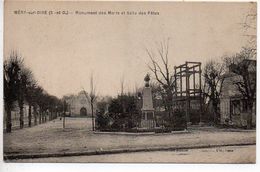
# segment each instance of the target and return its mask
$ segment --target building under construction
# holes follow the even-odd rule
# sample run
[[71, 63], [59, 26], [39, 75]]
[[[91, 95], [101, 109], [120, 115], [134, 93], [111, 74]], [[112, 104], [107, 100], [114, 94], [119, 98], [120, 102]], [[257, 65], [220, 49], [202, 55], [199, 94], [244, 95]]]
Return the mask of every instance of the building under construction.
[[176, 83], [174, 91], [175, 89], [173, 100], [173, 107], [174, 109], [178, 109], [182, 111], [185, 111], [187, 124], [188, 123], [189, 124], [194, 123], [192, 124], [200, 123], [202, 118], [202, 103], [201, 74], [202, 72], [201, 67], [201, 63], [199, 62], [186, 62], [183, 64], [175, 67], [174, 70], [174, 79]]

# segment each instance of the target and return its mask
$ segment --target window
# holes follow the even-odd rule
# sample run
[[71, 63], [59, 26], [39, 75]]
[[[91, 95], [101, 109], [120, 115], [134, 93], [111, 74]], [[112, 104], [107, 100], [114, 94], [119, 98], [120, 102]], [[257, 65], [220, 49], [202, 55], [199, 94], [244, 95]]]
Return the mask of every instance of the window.
[[240, 114], [240, 110], [241, 106], [240, 104], [240, 100], [232, 100], [231, 103], [231, 113], [232, 115], [236, 115]]
[[247, 100], [242, 100], [242, 112], [247, 112], [248, 111], [248, 107]]

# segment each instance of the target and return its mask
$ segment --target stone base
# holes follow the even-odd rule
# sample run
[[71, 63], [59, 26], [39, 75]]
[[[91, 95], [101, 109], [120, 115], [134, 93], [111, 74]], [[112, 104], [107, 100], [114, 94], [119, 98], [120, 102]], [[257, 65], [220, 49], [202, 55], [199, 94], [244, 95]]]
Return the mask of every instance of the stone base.
[[141, 128], [154, 128], [155, 126], [155, 122], [154, 118], [155, 120], [154, 111], [152, 110], [142, 110], [141, 126]]
[[155, 127], [155, 123], [154, 120], [143, 120], [142, 118], [141, 123], [141, 128], [154, 128]]
[[191, 126], [192, 124], [192, 122], [187, 122], [187, 126]]
[[199, 122], [199, 126], [204, 126], [206, 124], [203, 122]]

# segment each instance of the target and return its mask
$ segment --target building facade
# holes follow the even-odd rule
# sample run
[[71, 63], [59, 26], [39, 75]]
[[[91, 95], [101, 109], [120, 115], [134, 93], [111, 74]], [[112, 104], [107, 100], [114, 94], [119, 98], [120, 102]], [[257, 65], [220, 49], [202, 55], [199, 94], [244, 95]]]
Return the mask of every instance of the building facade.
[[68, 104], [68, 111], [70, 112], [71, 116], [91, 116], [91, 108], [89, 103], [83, 91], [82, 91], [77, 94], [78, 95], [72, 95], [68, 96], [67, 95], [65, 99]]
[[[249, 109], [247, 103], [247, 101], [238, 89], [236, 85], [234, 83], [243, 79], [242, 78], [241, 76], [234, 73], [230, 70], [222, 76], [224, 77], [224, 78], [221, 91], [220, 100], [220, 123], [222, 124], [235, 126], [239, 127], [243, 127], [247, 126], [247, 119], [248, 115], [250, 115]], [[255, 99], [253, 105], [252, 121], [252, 125], [255, 126], [256, 122], [256, 108]], [[251, 61], [250, 63], [251, 67], [248, 69], [252, 69], [252, 70], [248, 72], [252, 74], [256, 71], [256, 61]], [[255, 78], [253, 76], [251, 82], [256, 82]]]

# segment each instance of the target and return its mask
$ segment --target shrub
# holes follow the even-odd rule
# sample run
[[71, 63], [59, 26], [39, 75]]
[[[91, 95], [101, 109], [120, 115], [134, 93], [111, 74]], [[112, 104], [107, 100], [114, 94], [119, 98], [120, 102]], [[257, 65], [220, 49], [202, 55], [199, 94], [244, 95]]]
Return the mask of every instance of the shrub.
[[104, 114], [98, 113], [96, 119], [96, 129], [101, 130], [102, 130], [106, 129], [110, 127], [109, 125], [110, 119], [108, 115]]
[[163, 126], [165, 129], [165, 131], [172, 130], [178, 131], [179, 130], [183, 130], [187, 128], [186, 119], [186, 115], [184, 111], [180, 111], [179, 109], [176, 109], [173, 114], [169, 117], [168, 113], [164, 112], [165, 113], [160, 113], [161, 117], [161, 119], [156, 122], [160, 125], [158, 126]]
[[175, 118], [174, 123], [174, 127], [173, 125], [174, 130], [183, 130], [187, 128], [186, 113], [183, 111], [178, 110], [180, 109], [176, 109], [174, 112], [174, 120]]

